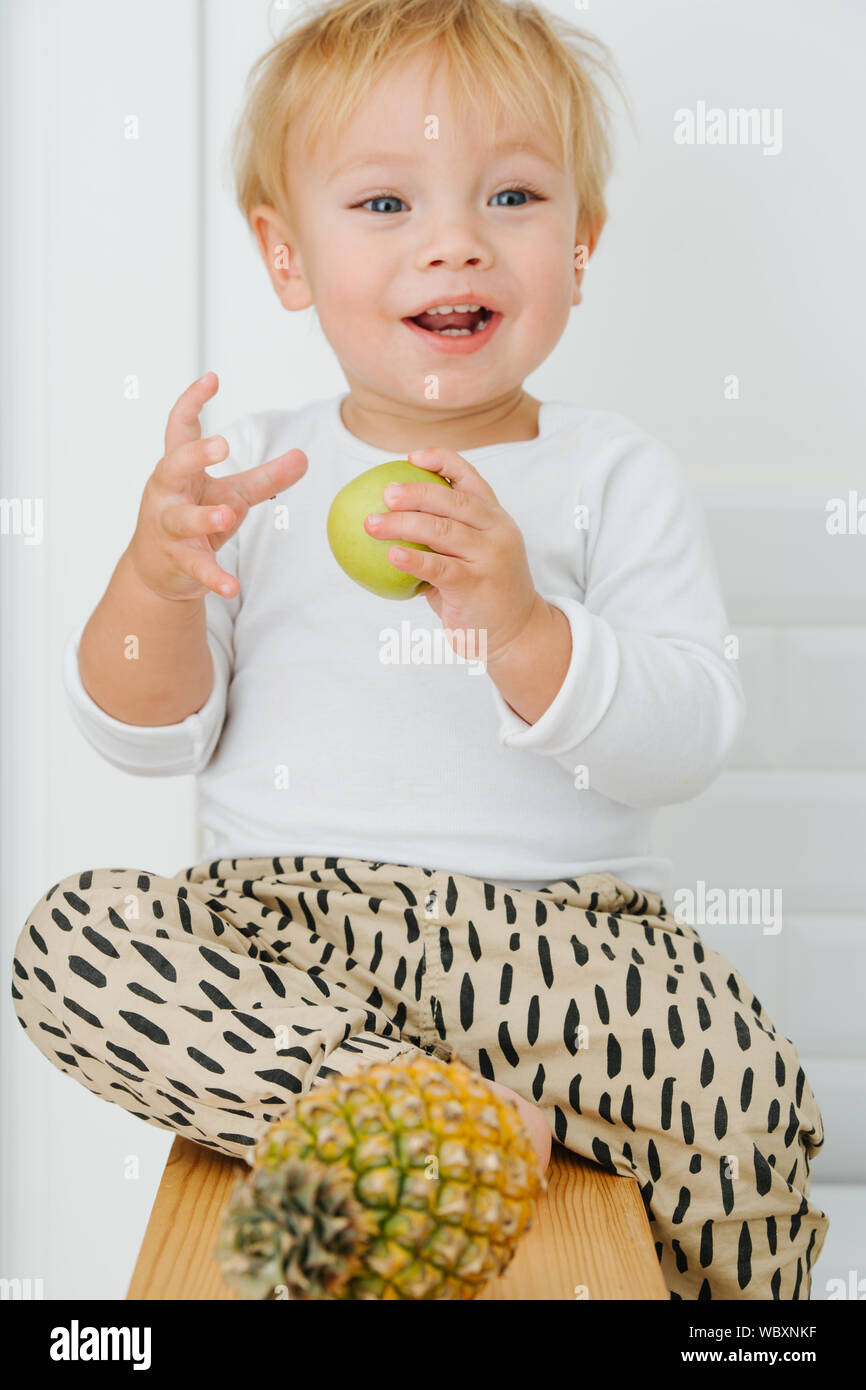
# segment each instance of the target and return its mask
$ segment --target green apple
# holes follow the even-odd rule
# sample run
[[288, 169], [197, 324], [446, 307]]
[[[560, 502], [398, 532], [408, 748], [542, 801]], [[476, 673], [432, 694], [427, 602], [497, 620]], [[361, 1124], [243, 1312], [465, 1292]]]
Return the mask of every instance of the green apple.
[[396, 538], [377, 538], [365, 531], [364, 522], [367, 515], [391, 511], [383, 497], [383, 490], [391, 482], [403, 483], [422, 481], [452, 486], [440, 473], [413, 465], [407, 460], [397, 460], [384, 463], [363, 472], [341, 489], [333, 500], [327, 519], [327, 536], [332, 551], [339, 565], [358, 584], [379, 596], [396, 599], [408, 599], [430, 587], [429, 583], [394, 566], [387, 557], [391, 546], [400, 545], [412, 549], [429, 550], [428, 545]]

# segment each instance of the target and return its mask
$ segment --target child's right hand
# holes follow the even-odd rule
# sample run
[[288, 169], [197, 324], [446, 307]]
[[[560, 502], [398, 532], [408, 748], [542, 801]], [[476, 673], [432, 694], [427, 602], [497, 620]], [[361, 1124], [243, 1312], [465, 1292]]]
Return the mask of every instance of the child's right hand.
[[305, 454], [297, 448], [245, 471], [224, 478], [211, 478], [204, 469], [226, 458], [230, 447], [221, 435], [202, 441], [199, 412], [218, 388], [216, 373], [209, 372], [181, 395], [170, 412], [165, 435], [165, 452], [145, 486], [135, 531], [127, 552], [143, 585], [163, 598], [176, 600], [199, 599], [210, 590], [232, 599], [240, 591], [237, 579], [217, 565], [214, 553], [237, 531], [252, 506], [288, 488], [302, 476], [309, 465]]

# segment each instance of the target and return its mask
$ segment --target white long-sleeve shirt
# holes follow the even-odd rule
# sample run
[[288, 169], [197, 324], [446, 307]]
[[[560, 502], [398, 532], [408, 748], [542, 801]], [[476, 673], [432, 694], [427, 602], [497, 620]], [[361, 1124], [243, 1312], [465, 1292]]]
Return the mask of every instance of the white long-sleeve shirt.
[[355, 438], [342, 422], [338, 396], [296, 409], [250, 413], [223, 430], [231, 455], [207, 471], [216, 477], [248, 468], [297, 446], [306, 452], [310, 468], [293, 487], [253, 508], [239, 530], [218, 552], [219, 564], [241, 582], [240, 594], [229, 600], [209, 592], [205, 604], [215, 683], [203, 708], [174, 725], [132, 726], [110, 716], [89, 697], [80, 679], [76, 654], [83, 624], [67, 638], [62, 669], [71, 712], [90, 744], [114, 766], [145, 777], [197, 773], [200, 816], [215, 858], [304, 854], [340, 855], [465, 873], [494, 883], [530, 888], [593, 871], [610, 871], [636, 887], [666, 893], [670, 861], [652, 851], [653, 809], [695, 797], [716, 778], [742, 725], [745, 704], [736, 665], [724, 655], [728, 626], [705, 518], [681, 465], [671, 451], [622, 416], [557, 401], [541, 403], [538, 438], [462, 450], [521, 529], [536, 590], [568, 616], [572, 638], [570, 666], [554, 701], [532, 726], [511, 710], [477, 660], [456, 658], [424, 594], [402, 602], [381, 598], [357, 586], [341, 571], [328, 546], [325, 521], [333, 496], [357, 474], [396, 455]]

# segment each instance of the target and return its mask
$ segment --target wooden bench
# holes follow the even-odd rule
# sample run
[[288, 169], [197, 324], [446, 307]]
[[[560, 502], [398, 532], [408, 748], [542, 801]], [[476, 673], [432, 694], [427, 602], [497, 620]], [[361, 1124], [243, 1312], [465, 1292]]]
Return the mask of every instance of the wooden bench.
[[[668, 1294], [654, 1250], [649, 1224], [635, 1179], [613, 1175], [554, 1143], [546, 1190], [537, 1197], [534, 1227], [526, 1233], [506, 1274], [488, 1284], [477, 1301], [608, 1299], [667, 1300]], [[138, 1300], [228, 1300], [240, 1297], [223, 1279], [212, 1253], [220, 1221], [237, 1174], [248, 1170], [245, 1165], [178, 1136], [174, 1139], [126, 1298]]]

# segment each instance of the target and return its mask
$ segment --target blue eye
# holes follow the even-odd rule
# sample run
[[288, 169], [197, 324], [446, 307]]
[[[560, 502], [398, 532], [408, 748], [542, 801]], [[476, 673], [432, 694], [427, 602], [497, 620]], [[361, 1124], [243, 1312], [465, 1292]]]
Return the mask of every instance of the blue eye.
[[[509, 197], [514, 194], [523, 195], [533, 200], [537, 200], [539, 196], [531, 188], [524, 186], [516, 186], [509, 189], [503, 190], [495, 195], [491, 202], [500, 197]], [[497, 204], [500, 206], [527, 206], [528, 202], [522, 202], [516, 203], [512, 202], [505, 204]]]
[[[358, 206], [365, 208], [374, 203], [396, 203], [401, 204], [403, 200], [394, 195], [387, 193], [376, 195]], [[396, 210], [392, 208], [385, 211], [392, 212]], [[373, 212], [382, 210], [373, 208]]]

